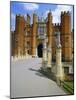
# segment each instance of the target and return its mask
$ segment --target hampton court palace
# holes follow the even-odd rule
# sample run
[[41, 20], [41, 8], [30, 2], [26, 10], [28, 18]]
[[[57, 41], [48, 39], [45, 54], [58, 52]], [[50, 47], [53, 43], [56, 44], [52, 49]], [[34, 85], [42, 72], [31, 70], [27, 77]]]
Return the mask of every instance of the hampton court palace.
[[15, 26], [15, 31], [11, 32], [12, 36], [11, 35], [12, 40], [11, 38], [12, 42], [11, 40], [12, 45], [11, 54], [13, 57], [15, 56], [19, 57], [17, 56], [26, 56], [26, 54], [30, 55], [32, 57], [42, 57], [42, 50], [43, 46], [42, 43], [42, 39], [39, 37], [43, 35], [43, 34], [47, 34], [46, 35], [48, 43], [47, 41], [47, 47], [51, 47], [52, 49], [52, 60], [55, 61], [56, 59], [56, 49], [55, 32], [60, 32], [60, 36], [62, 51], [62, 60], [65, 61], [70, 61], [72, 60], [73, 50], [73, 32], [71, 30], [71, 15], [69, 11], [65, 12], [67, 11], [61, 12], [60, 19], [60, 23], [53, 23], [53, 16], [51, 11], [49, 11], [49, 13], [47, 15], [46, 19], [42, 18], [39, 18], [36, 13], [33, 13], [33, 18], [27, 14], [27, 16], [26, 21], [24, 17], [25, 16], [20, 15], [16, 15]]

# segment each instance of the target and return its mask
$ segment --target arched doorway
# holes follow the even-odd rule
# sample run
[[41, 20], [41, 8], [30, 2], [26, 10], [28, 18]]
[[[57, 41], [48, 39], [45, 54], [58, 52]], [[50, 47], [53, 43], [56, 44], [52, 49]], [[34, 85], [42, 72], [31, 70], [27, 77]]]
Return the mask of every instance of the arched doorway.
[[38, 57], [42, 57], [42, 53], [43, 45], [41, 44], [39, 44], [37, 48]]

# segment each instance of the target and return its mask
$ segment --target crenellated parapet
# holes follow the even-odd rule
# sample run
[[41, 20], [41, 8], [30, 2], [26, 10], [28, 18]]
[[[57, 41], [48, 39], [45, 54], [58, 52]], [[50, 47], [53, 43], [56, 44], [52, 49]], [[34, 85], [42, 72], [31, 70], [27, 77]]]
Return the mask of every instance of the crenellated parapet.
[[70, 11], [61, 11], [61, 15], [70, 15]]
[[60, 26], [61, 28], [60, 23], [54, 23], [53, 26], [53, 32], [56, 33], [54, 32], [59, 32], [60, 30]]

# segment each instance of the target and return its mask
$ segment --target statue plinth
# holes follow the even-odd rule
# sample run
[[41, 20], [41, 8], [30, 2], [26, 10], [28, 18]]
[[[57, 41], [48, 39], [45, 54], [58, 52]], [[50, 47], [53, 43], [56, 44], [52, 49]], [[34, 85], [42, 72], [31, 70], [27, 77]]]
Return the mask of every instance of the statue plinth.
[[47, 57], [48, 55], [47, 60], [47, 67], [49, 68], [53, 67], [51, 65], [52, 58], [52, 55], [51, 48], [48, 48], [47, 53]]
[[58, 46], [56, 49], [56, 76], [58, 85], [60, 85], [60, 82], [58, 82], [63, 80], [63, 74], [64, 76], [63, 71], [62, 62], [61, 58], [62, 60], [61, 51], [61, 46]]
[[60, 39], [60, 32], [59, 32], [54, 33], [56, 34], [56, 74], [57, 84], [60, 85], [60, 81], [64, 80], [63, 79], [63, 75], [64, 77], [63, 73], [62, 60], [62, 53]]

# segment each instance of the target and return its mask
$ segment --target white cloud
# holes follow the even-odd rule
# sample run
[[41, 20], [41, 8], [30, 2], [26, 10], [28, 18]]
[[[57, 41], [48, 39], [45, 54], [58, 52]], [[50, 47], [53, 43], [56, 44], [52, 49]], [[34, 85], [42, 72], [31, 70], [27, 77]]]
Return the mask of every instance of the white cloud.
[[27, 14], [24, 14], [25, 21], [27, 18]]
[[70, 11], [71, 12], [72, 11], [72, 7], [71, 6], [63, 5], [58, 5], [56, 9], [53, 11], [52, 10], [53, 19], [53, 23], [60, 23], [60, 19], [61, 11]]
[[15, 20], [15, 16], [12, 12], [11, 17], [11, 19]]
[[48, 13], [49, 13], [49, 10], [47, 10], [44, 14], [43, 16], [46, 18]]
[[11, 24], [11, 31], [14, 31], [15, 30], [15, 26], [12, 26]]
[[60, 24], [60, 19], [61, 11], [70, 11], [71, 13], [72, 7], [71, 6], [63, 5], [58, 5], [56, 9], [52, 12], [53, 16], [53, 23], [58, 23], [59, 22]]
[[37, 10], [39, 7], [39, 5], [34, 3], [24, 3], [24, 8], [28, 10]]
[[[52, 11], [53, 19], [53, 23], [60, 23], [60, 19], [61, 11], [68, 11], [72, 12], [72, 6], [62, 5], [57, 5], [56, 9]], [[46, 18], [47, 16], [47, 15], [49, 12], [49, 10], [47, 10], [44, 15]]]
[[11, 15], [11, 31], [15, 30], [15, 16], [12, 12]]

